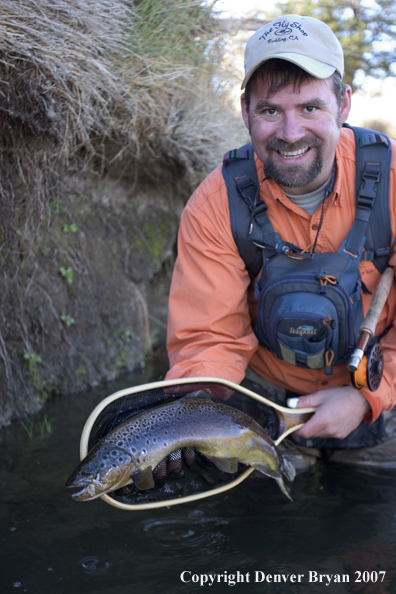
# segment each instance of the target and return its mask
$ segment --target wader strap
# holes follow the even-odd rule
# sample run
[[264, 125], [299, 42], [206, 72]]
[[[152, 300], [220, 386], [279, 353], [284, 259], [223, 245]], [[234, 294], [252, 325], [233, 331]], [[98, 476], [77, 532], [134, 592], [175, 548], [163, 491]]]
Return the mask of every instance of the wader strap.
[[[231, 231], [238, 250], [245, 263], [247, 271], [252, 278], [256, 277], [260, 271], [262, 266], [262, 254], [260, 249], [252, 243], [251, 239], [248, 235], [250, 220], [250, 216], [258, 186], [257, 173], [254, 158], [252, 144], [248, 143], [239, 149], [234, 149], [224, 155], [222, 172], [227, 188], [230, 216]], [[239, 199], [242, 195], [243, 200]]]
[[377, 188], [380, 178], [380, 167], [379, 163], [366, 163], [362, 177], [363, 180], [357, 196], [356, 214], [354, 222], [348, 236], [345, 251], [356, 257], [361, 247], [362, 237], [366, 237], [366, 229], [371, 216], [377, 193]]
[[[382, 273], [386, 268], [390, 253], [390, 247], [392, 239], [392, 233], [390, 221], [389, 196], [389, 186], [392, 151], [390, 140], [386, 135], [366, 128], [354, 127], [344, 124], [344, 126], [353, 130], [355, 138], [356, 150], [356, 180], [357, 216], [361, 221], [361, 230], [366, 226], [366, 237], [365, 250], [362, 256], [362, 260], [373, 261], [378, 270]], [[351, 250], [357, 245], [358, 239], [355, 235], [351, 240]], [[369, 221], [368, 226], [364, 221], [368, 217]]]
[[[278, 233], [276, 233], [268, 216], [266, 203], [256, 196], [259, 186], [252, 145], [248, 143], [239, 149], [235, 149], [225, 154], [223, 161], [223, 176], [226, 183], [229, 200], [231, 227], [234, 239], [241, 255], [244, 260], [250, 276], [254, 278], [260, 272], [263, 257], [270, 257], [283, 250], [284, 246], [295, 251], [302, 251], [296, 246], [287, 242], [283, 242]], [[250, 225], [253, 210], [253, 226]], [[243, 201], [237, 199], [242, 196]], [[238, 192], [235, 197], [235, 188]], [[232, 167], [227, 168], [232, 162]], [[261, 253], [264, 248], [265, 254]]]

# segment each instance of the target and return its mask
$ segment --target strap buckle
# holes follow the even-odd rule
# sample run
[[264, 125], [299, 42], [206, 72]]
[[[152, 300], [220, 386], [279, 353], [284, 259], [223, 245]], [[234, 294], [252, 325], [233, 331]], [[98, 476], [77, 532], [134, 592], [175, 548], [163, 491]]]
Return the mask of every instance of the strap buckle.
[[380, 167], [379, 163], [366, 163], [365, 169], [363, 175], [363, 183], [359, 191], [357, 203], [358, 207], [367, 208], [372, 208], [373, 206], [376, 195], [376, 185], [380, 180]]

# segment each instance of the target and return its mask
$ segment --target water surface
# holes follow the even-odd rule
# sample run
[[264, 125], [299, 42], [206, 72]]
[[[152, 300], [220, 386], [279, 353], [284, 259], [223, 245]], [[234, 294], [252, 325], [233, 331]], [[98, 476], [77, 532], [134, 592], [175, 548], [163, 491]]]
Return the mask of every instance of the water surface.
[[[1, 594], [20, 592], [35, 594], [129, 594], [136, 592], [160, 593], [230, 592], [230, 587], [242, 592], [307, 593], [360, 592], [366, 594], [396, 591], [396, 514], [395, 475], [372, 476], [337, 466], [319, 466], [314, 473], [296, 478], [293, 488], [294, 503], [287, 500], [272, 479], [251, 478], [224, 494], [193, 503], [163, 509], [137, 512], [117, 510], [101, 500], [89, 502], [74, 502], [63, 485], [78, 462], [79, 440], [85, 420], [98, 402], [120, 388], [163, 379], [166, 363], [160, 358], [151, 362], [142, 370], [109, 385], [83, 394], [55, 399], [50, 403], [45, 412], [24, 424], [16, 423], [0, 432], [0, 590]], [[215, 576], [213, 585], [201, 585], [209, 575]], [[351, 580], [335, 584], [337, 577]], [[331, 583], [325, 578], [326, 574], [333, 575]]]

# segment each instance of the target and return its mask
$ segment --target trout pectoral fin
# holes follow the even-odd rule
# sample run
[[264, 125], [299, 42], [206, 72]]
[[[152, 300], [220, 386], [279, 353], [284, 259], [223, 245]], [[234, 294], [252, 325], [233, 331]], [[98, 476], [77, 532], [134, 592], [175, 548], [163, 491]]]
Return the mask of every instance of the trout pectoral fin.
[[208, 456], [211, 461], [215, 464], [218, 469], [224, 472], [229, 473], [233, 473], [237, 472], [238, 468], [238, 460], [235, 458], [221, 458], [213, 456]]
[[291, 462], [284, 457], [283, 458], [281, 468], [282, 473], [289, 482], [293, 481], [296, 475], [296, 471], [295, 468]]
[[132, 475], [132, 479], [137, 489], [142, 490], [147, 490], [153, 488], [155, 485], [152, 472], [152, 467], [150, 466], [142, 471], [138, 471]]

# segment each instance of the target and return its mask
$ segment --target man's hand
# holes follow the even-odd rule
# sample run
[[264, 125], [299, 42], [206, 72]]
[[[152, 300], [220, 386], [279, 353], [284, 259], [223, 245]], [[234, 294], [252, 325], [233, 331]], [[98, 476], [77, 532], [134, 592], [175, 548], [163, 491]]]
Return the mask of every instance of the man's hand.
[[316, 407], [315, 413], [300, 430], [296, 431], [296, 434], [306, 439], [317, 437], [342, 439], [348, 436], [362, 421], [365, 415], [370, 409], [368, 402], [358, 390], [351, 386], [338, 387], [321, 390], [310, 395], [299, 397], [297, 408], [308, 407]]

